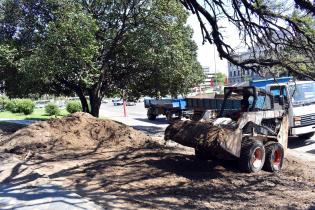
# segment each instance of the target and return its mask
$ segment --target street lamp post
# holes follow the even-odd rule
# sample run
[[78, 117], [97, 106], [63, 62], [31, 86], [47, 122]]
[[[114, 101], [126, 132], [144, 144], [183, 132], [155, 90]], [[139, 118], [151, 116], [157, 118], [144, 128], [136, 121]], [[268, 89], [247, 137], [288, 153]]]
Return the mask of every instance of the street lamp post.
[[126, 102], [125, 95], [125, 90], [123, 90], [123, 105], [124, 117], [127, 117]]

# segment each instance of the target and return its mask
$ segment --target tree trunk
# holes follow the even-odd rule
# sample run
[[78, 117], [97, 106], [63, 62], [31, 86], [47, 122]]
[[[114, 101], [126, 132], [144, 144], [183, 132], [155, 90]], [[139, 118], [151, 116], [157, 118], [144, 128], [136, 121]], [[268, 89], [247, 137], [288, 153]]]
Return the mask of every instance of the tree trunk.
[[102, 97], [99, 93], [98, 95], [98, 91], [94, 91], [96, 90], [92, 91], [91, 91], [89, 95], [90, 99], [90, 105], [91, 107], [90, 114], [94, 116], [95, 117], [99, 117], [99, 112], [101, 104], [102, 98]]
[[81, 102], [82, 107], [82, 111], [85, 112], [90, 113], [90, 112], [87, 100], [84, 95], [82, 91], [76, 91], [77, 95], [78, 95]]

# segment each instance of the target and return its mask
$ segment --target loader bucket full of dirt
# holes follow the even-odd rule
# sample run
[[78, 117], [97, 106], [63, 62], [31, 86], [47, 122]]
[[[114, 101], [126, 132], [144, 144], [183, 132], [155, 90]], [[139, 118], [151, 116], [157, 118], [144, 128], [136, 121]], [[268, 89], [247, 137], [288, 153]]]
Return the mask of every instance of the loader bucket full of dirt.
[[228, 138], [228, 134], [232, 132], [227, 129], [215, 126], [211, 123], [198, 121], [199, 122], [191, 121], [178, 121], [168, 126], [165, 131], [165, 140], [171, 140], [176, 142], [184, 146], [201, 149], [208, 152], [212, 156], [219, 158], [229, 159], [230, 155], [221, 145], [225, 144], [226, 139]]

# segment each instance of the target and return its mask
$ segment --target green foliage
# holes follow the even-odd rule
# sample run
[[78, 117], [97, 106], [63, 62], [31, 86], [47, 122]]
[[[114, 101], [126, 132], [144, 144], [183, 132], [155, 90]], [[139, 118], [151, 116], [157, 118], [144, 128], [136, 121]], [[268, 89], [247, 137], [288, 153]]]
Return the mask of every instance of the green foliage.
[[60, 110], [58, 106], [52, 103], [48, 103], [45, 107], [45, 113], [49, 116], [54, 116], [52, 115], [56, 116], [60, 115]]
[[0, 111], [4, 111], [6, 106], [9, 101], [10, 101], [8, 97], [4, 96], [0, 96]]
[[80, 102], [78, 101], [69, 101], [66, 105], [66, 109], [69, 113], [73, 113], [82, 111], [82, 107]]
[[21, 99], [19, 103], [18, 104], [18, 109], [20, 113], [24, 113], [25, 115], [29, 115], [29, 114], [33, 113], [35, 106], [34, 102], [30, 99]]
[[226, 75], [224, 73], [220, 72], [218, 73], [217, 73], [214, 75], [215, 79], [215, 81], [219, 83], [220, 85], [224, 85], [226, 77]]
[[35, 106], [34, 102], [30, 99], [11, 99], [6, 105], [6, 110], [7, 110], [13, 113], [22, 113], [26, 115], [33, 113]]
[[13, 113], [17, 113], [19, 112], [18, 107], [18, 99], [13, 99], [8, 102], [7, 103], [5, 108], [6, 110], [11, 112]]
[[[20, 86], [19, 91], [12, 90], [11, 95], [18, 93], [25, 96], [28, 90], [31, 93], [60, 93], [64, 94], [75, 93], [79, 95], [89, 95], [90, 100], [93, 100], [92, 114], [97, 115], [102, 97], [120, 93], [125, 90], [128, 96], [137, 98], [142, 95], [155, 95], [159, 93], [163, 95], [172, 95], [183, 94], [202, 80], [202, 69], [197, 60], [197, 46], [192, 40], [192, 29], [186, 25], [188, 14], [179, 2], [166, 0], [122, 1], [92, 1], [52, 0], [45, 2], [35, 0], [30, 2], [6, 0], [5, 2], [11, 2], [10, 7], [3, 6], [9, 11], [4, 13], [5, 18], [0, 21], [12, 27], [18, 35], [14, 37], [10, 31], [5, 32], [6, 39], [18, 47], [19, 58], [13, 70], [21, 82], [15, 82]], [[14, 81], [19, 80], [13, 78], [9, 86], [14, 87]], [[19, 25], [26, 26], [19, 29]]]

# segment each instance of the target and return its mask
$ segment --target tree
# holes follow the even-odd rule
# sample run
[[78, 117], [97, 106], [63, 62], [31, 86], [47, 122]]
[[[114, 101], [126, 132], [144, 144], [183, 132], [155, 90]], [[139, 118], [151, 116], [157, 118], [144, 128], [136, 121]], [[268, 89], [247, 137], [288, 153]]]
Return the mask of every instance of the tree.
[[[149, 94], [153, 95], [160, 91], [163, 95], [170, 94], [176, 95], [187, 91], [187, 89], [199, 81], [202, 73], [200, 65], [196, 59], [196, 46], [191, 40], [191, 30], [185, 24], [187, 17], [187, 13], [181, 5], [174, 1], [125, 0], [119, 1], [89, 1], [85, 0], [77, 1], [66, 0], [60, 1], [49, 0], [46, 9], [31, 7], [35, 12], [28, 13], [32, 10], [23, 11], [28, 1], [20, 1], [14, 5], [13, 1], [7, 0], [14, 9], [23, 12], [15, 21], [22, 23], [40, 38], [28, 40], [30, 53], [19, 59], [20, 66], [19, 71], [25, 73], [32, 79], [42, 82], [49, 88], [44, 91], [51, 92], [76, 93], [80, 98], [83, 110], [89, 112], [95, 116], [99, 116], [99, 108], [103, 97], [127, 91], [131, 95]], [[36, 24], [27, 24], [26, 17], [36, 14], [47, 14], [41, 11], [46, 11], [50, 18], [45, 19], [45, 27], [37, 31]], [[29, 38], [24, 34], [16, 36], [20, 26], [11, 24], [16, 33], [6, 33], [9, 41], [16, 41]], [[5, 18], [0, 21], [3, 28], [11, 22]], [[90, 105], [90, 111], [85, 95], [89, 95]], [[31, 1], [35, 6], [37, 1]], [[4, 12], [5, 17], [10, 15]], [[150, 83], [154, 77], [154, 83]], [[41, 19], [38, 16], [35, 20]], [[140, 88], [142, 84], [145, 88]]]
[[217, 73], [213, 76], [215, 77], [215, 81], [222, 85], [224, 85], [226, 78], [225, 74], [221, 72]]
[[[233, 0], [229, 1], [219, 0], [206, 0], [202, 1], [192, 0], [179, 0], [185, 7], [198, 17], [203, 35], [205, 41], [215, 44], [221, 58], [225, 58], [232, 63], [244, 69], [251, 69], [257, 72], [265, 71], [275, 66], [281, 67], [286, 69], [291, 73], [297, 74], [310, 78], [315, 78], [315, 46], [315, 23], [314, 19], [315, 13], [315, 4], [310, 1], [296, 0], [291, 4], [287, 2], [279, 1], [275, 1], [255, 0], [251, 1], [245, 0]], [[219, 21], [223, 18], [227, 20], [238, 29], [240, 38], [244, 44], [252, 52], [252, 57], [242, 61], [236, 60], [233, 56], [235, 51], [224, 38], [224, 29], [220, 26]], [[296, 55], [303, 55], [293, 59], [290, 58]], [[209, 23], [210, 28], [208, 28], [205, 22]], [[292, 56], [287, 57], [288, 53]]]

